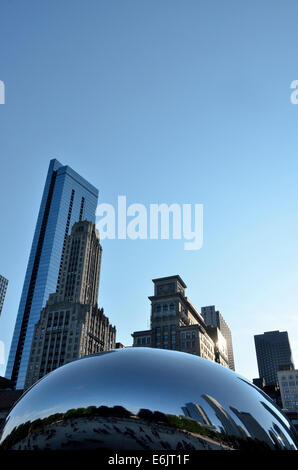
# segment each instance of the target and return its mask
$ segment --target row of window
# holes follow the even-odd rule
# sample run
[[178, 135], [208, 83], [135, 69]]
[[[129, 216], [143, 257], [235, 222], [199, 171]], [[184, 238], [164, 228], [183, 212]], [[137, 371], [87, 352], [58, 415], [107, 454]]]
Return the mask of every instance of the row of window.
[[137, 338], [137, 345], [142, 345], [151, 344], [151, 337], [149, 336], [145, 337], [141, 337]]
[[296, 386], [294, 385], [298, 386], [298, 380], [295, 382], [296, 381], [282, 382], [282, 386], [284, 387], [291, 386]]
[[159, 323], [162, 321], [163, 322], [169, 321], [173, 321], [175, 318], [175, 316], [173, 315], [168, 315], [170, 316], [156, 317], [154, 318], [154, 322]]
[[153, 311], [158, 312], [164, 311], [163, 312], [173, 311], [175, 310], [175, 306], [174, 303], [169, 303], [171, 304], [166, 304], [160, 305], [162, 304], [156, 304]]
[[[176, 330], [176, 325], [171, 325], [169, 326], [167, 325], [162, 328], [163, 333], [168, 333], [169, 331], [169, 329], [173, 332], [177, 331]], [[160, 334], [161, 333], [161, 329], [160, 327], [156, 327], [155, 332], [156, 330], [156, 334]]]
[[180, 335], [181, 339], [185, 339], [186, 337], [186, 339], [197, 338], [197, 331], [187, 331], [189, 332], [184, 332], [180, 333]]
[[181, 342], [181, 349], [195, 349], [196, 342], [194, 341], [188, 341], [184, 342]]

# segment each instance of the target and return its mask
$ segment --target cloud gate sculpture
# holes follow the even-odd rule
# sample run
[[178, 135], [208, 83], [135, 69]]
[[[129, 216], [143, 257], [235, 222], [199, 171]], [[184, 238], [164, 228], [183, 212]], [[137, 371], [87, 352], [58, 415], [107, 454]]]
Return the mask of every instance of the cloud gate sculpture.
[[25, 392], [9, 413], [3, 429], [0, 442], [2, 449], [66, 449], [155, 450], [248, 449], [273, 449], [297, 450], [294, 431], [286, 417], [270, 398], [242, 376], [218, 364], [187, 353], [149, 348], [126, 348], [102, 353], [73, 361], [53, 371], [41, 379]]

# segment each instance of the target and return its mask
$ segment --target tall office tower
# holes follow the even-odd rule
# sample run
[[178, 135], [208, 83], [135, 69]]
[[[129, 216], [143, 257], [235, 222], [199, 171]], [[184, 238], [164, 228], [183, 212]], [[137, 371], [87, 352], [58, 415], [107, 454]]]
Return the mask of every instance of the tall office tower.
[[277, 330], [254, 336], [257, 359], [259, 373], [259, 377], [265, 379], [265, 385], [271, 385], [278, 384], [278, 380], [277, 373], [280, 368], [287, 366], [288, 369], [294, 369], [291, 349], [287, 332], [281, 332]]
[[151, 330], [137, 331], [132, 334], [134, 341], [133, 346], [146, 346], [158, 348], [178, 350], [200, 356], [210, 360], [215, 361], [215, 350], [213, 341], [207, 333], [205, 324], [200, 314], [185, 295], [185, 288], [187, 287], [179, 275], [153, 279], [154, 287], [154, 296], [150, 296], [151, 304]]
[[40, 318], [35, 327], [25, 386], [26, 389], [50, 371], [68, 362], [87, 355], [109, 350], [115, 348], [115, 341], [116, 329], [109, 324], [109, 320], [104, 314], [102, 309], [98, 309], [97, 302], [102, 249], [99, 240], [99, 234], [92, 222], [82, 221], [74, 224], [71, 231], [71, 235], [66, 239], [64, 256], [61, 268], [61, 281], [56, 293], [50, 294], [47, 304], [42, 310]]
[[0, 316], [1, 314], [4, 302], [7, 289], [8, 283], [9, 282], [6, 278], [1, 275], [0, 276]]
[[57, 160], [53, 159], [50, 163], [32, 244], [14, 332], [6, 372], [6, 377], [12, 380], [13, 385], [18, 389], [22, 389], [24, 385], [35, 324], [39, 320], [41, 311], [50, 293], [55, 292], [56, 288], [59, 288], [61, 276], [61, 260], [63, 261], [65, 246], [65, 241], [69, 233], [69, 229], [76, 221], [83, 220], [94, 222], [98, 196], [98, 190], [69, 167], [61, 165]]
[[227, 344], [228, 358], [228, 365], [231, 370], [235, 370], [234, 358], [231, 331], [229, 327], [224, 319], [222, 315], [216, 308], [213, 304], [212, 306], [201, 307], [201, 313], [207, 326], [216, 326], [220, 331], [226, 340]]

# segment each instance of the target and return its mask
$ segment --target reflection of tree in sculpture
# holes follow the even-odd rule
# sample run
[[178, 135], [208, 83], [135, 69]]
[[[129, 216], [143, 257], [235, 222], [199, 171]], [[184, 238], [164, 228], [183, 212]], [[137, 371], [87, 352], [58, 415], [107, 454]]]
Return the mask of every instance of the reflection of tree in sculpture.
[[[155, 449], [157, 441], [162, 449], [193, 450], [201, 448], [208, 449], [212, 445], [222, 449], [221, 443], [226, 442], [227, 448], [247, 448], [247, 443], [243, 438], [227, 436], [202, 425], [196, 420], [186, 417], [167, 414], [157, 411], [152, 412], [148, 409], [140, 409], [137, 416], [121, 406], [108, 407], [104, 406], [90, 406], [86, 408], [71, 409], [63, 413], [57, 413], [43, 419], [37, 419], [31, 422], [29, 421], [15, 428], [5, 440], [2, 445], [3, 449], [17, 448], [18, 443], [23, 442], [20, 448], [38, 449], [37, 441], [40, 436], [44, 437], [47, 442], [55, 438], [57, 426], [68, 426], [69, 431], [65, 427], [64, 438], [61, 442], [61, 447], [73, 449], [92, 443], [98, 448], [107, 446], [105, 439], [108, 435], [113, 438], [113, 448], [117, 449], [117, 447], [125, 437], [132, 440], [136, 445], [145, 450]], [[85, 441], [79, 438], [75, 441], [76, 432], [86, 432], [86, 420], [91, 426], [92, 432], [99, 437], [95, 439], [89, 435]], [[175, 438], [168, 442], [164, 436]], [[102, 427], [97, 427], [100, 422]], [[110, 425], [110, 431], [106, 430]], [[47, 448], [48, 444], [41, 448]], [[56, 425], [56, 428], [50, 427]], [[208, 437], [208, 441], [204, 436]]]

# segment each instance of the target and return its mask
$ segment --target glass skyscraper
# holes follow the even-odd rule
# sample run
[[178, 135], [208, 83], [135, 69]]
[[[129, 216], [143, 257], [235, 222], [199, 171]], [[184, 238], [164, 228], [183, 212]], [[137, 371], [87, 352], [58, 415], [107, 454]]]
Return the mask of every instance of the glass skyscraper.
[[50, 293], [55, 292], [59, 286], [61, 266], [64, 254], [65, 242], [73, 224], [80, 220], [87, 220], [95, 223], [95, 214], [98, 197], [98, 190], [68, 166], [64, 166], [54, 158], [50, 163], [36, 226], [24, 283], [6, 371], [6, 377], [12, 380], [13, 385], [18, 389], [23, 389], [28, 365], [31, 346], [35, 325], [39, 320], [42, 308], [44, 307]]

